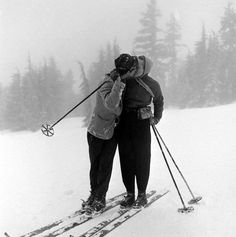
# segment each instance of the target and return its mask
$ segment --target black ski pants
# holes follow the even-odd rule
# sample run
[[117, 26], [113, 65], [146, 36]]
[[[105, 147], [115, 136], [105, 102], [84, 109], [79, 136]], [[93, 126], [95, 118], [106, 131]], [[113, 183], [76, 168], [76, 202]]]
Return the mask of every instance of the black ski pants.
[[118, 130], [118, 144], [120, 160], [122, 177], [127, 192], [135, 193], [135, 177], [137, 184], [138, 192], [141, 193], [146, 192], [146, 190], [149, 178], [150, 170], [151, 146], [150, 119], [141, 120], [137, 118], [137, 111], [131, 111], [129, 112], [124, 110], [121, 115]]
[[95, 195], [96, 197], [100, 199], [105, 196], [108, 189], [112, 171], [113, 161], [117, 146], [117, 139], [115, 133], [112, 138], [108, 140], [100, 139], [94, 136], [89, 133], [87, 133], [87, 138], [89, 147], [90, 167], [90, 183], [91, 193]]

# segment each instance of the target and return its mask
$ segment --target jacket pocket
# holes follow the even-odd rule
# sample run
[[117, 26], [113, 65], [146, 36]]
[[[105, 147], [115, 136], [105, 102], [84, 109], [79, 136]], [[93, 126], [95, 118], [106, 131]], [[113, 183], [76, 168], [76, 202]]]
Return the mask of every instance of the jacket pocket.
[[115, 124], [115, 118], [111, 117], [112, 118], [105, 118], [100, 115], [96, 114], [95, 115], [92, 120], [90, 125], [89, 128], [90, 132], [92, 129], [93, 134], [96, 134], [96, 136], [105, 139], [110, 139], [113, 135]]

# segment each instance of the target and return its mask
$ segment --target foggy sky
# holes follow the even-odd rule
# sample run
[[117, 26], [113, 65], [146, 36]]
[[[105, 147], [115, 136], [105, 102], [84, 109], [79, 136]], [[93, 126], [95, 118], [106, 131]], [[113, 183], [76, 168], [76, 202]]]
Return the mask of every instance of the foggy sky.
[[[44, 62], [43, 60], [53, 56], [60, 68], [65, 71], [71, 68], [77, 78], [80, 69], [77, 69], [76, 60], [80, 60], [85, 66], [86, 71], [91, 63], [97, 60], [98, 51], [101, 47], [105, 47], [108, 42], [112, 43], [115, 38], [121, 47], [122, 52], [131, 52], [133, 40], [140, 28], [140, 23], [141, 13], [146, 11], [146, 5], [149, 0], [0, 0], [0, 82], [4, 83], [8, 82], [14, 72], [18, 69], [23, 73], [27, 64], [27, 57], [30, 54], [33, 63], [37, 65]], [[182, 42], [192, 49], [195, 41], [199, 40], [202, 23], [205, 23], [207, 32], [214, 30], [218, 31], [221, 17], [227, 4], [228, 0], [157, 0], [157, 6], [161, 10], [163, 22], [167, 20], [170, 14], [174, 13], [182, 29]]]

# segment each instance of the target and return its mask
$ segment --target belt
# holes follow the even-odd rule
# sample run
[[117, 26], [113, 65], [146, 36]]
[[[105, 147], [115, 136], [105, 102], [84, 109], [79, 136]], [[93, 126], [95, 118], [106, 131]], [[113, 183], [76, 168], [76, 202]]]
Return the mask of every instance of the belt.
[[124, 108], [124, 111], [127, 112], [137, 112], [138, 108]]
[[143, 107], [136, 107], [132, 108], [126, 107], [124, 109], [125, 112], [137, 112], [139, 109], [147, 107], [145, 106]]

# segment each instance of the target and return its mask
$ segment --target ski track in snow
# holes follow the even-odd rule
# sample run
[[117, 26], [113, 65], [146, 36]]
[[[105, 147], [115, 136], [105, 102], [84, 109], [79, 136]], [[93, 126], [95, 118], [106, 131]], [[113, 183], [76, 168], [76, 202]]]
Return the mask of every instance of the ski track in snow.
[[[131, 236], [192, 237], [232, 237], [236, 236], [236, 229], [235, 225], [236, 213], [234, 202], [236, 194], [235, 182], [236, 178], [236, 128], [235, 124], [236, 118], [236, 104], [211, 108], [178, 110], [165, 110], [161, 121], [157, 128], [172, 154], [176, 162], [196, 196], [200, 195], [204, 198], [199, 204], [194, 206], [194, 212], [187, 214], [181, 214], [176, 211], [182, 206], [153, 133], [152, 134], [152, 151], [151, 172], [148, 190], [170, 190], [167, 196], [159, 200], [149, 208], [138, 214], [109, 234], [110, 237]], [[11, 133], [7, 132], [0, 133], [0, 229], [1, 236], [5, 231], [12, 237], [17, 237], [69, 215], [79, 208], [81, 204], [80, 199], [88, 197], [89, 191], [89, 181], [88, 177], [89, 165], [88, 150], [86, 138], [86, 129], [81, 127], [82, 118], [73, 118], [64, 120], [55, 127], [55, 135], [49, 138], [38, 132], [34, 133], [26, 132]], [[113, 172], [107, 197], [111, 197], [125, 191], [121, 179], [118, 154], [116, 154], [113, 168]], [[78, 236], [98, 223], [107, 216], [109, 212], [97, 218], [64, 234], [63, 236], [73, 235]], [[168, 159], [179, 187], [187, 206], [191, 196], [170, 160]]]

